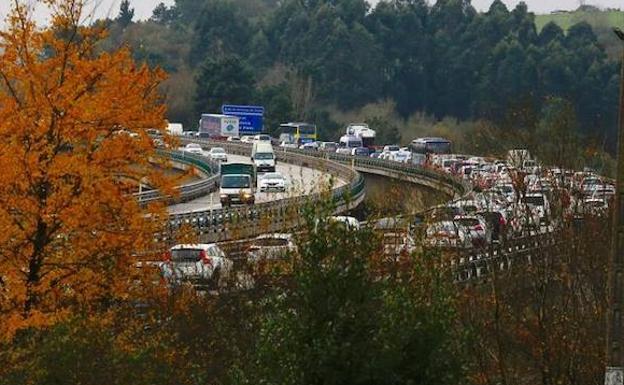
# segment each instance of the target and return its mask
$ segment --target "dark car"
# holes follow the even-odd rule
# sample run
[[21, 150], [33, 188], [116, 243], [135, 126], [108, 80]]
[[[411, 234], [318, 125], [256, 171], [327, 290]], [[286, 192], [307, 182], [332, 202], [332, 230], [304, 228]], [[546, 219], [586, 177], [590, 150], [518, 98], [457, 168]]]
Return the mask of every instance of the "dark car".
[[352, 150], [352, 155], [368, 157], [370, 152], [368, 148], [364, 147], [357, 147]]

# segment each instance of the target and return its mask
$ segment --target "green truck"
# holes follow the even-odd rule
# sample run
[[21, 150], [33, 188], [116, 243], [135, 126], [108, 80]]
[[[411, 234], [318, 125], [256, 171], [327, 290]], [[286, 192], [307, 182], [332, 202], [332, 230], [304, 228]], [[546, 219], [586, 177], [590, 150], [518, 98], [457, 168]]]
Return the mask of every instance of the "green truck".
[[223, 207], [229, 207], [234, 204], [242, 204], [253, 205], [255, 202], [255, 195], [257, 180], [254, 165], [241, 163], [232, 163], [230, 164], [221, 164], [221, 171], [220, 196], [220, 201]]

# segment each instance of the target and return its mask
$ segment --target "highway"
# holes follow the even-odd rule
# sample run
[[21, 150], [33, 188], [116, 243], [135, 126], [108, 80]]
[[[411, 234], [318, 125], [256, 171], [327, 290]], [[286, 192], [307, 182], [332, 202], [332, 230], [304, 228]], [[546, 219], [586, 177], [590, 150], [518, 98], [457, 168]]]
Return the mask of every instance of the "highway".
[[[285, 177], [287, 184], [287, 191], [284, 193], [271, 192], [267, 193], [256, 192], [256, 202], [260, 203], [282, 199], [296, 196], [300, 196], [323, 191], [323, 187], [327, 187], [331, 176], [327, 173], [319, 170], [294, 165], [282, 162], [277, 162], [277, 170]], [[204, 211], [222, 208], [219, 199], [219, 192], [217, 191], [206, 196], [184, 203], [173, 205], [168, 208], [170, 214], [178, 214]], [[251, 164], [250, 157], [228, 154], [228, 163], [244, 163]], [[334, 188], [346, 185], [347, 181], [339, 179], [334, 181]]]

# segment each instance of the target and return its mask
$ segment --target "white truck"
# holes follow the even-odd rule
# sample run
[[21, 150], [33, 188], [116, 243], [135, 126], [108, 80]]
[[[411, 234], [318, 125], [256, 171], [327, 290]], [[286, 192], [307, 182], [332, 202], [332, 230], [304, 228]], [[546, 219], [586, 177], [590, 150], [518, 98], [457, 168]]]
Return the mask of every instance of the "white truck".
[[182, 136], [184, 131], [183, 126], [183, 124], [179, 123], [168, 123], [166, 130], [167, 131], [169, 135], [176, 136]]
[[255, 194], [257, 181], [254, 166], [249, 164], [239, 163], [234, 163], [230, 164], [221, 164], [221, 171], [220, 194], [220, 201], [223, 207], [228, 207], [234, 204], [242, 204], [253, 205], [255, 202]]
[[353, 135], [360, 138], [362, 142], [362, 147], [371, 147], [375, 145], [376, 132], [369, 127], [366, 123], [351, 123], [347, 126], [346, 133], [348, 135]]
[[220, 114], [202, 114], [199, 123], [199, 136], [205, 138], [218, 138], [239, 137], [239, 118], [235, 116], [224, 115]]
[[261, 141], [257, 141], [253, 143], [251, 158], [254, 165], [256, 173], [263, 172], [275, 172], [276, 168], [276, 164], [275, 155], [272, 146], [270, 142]]

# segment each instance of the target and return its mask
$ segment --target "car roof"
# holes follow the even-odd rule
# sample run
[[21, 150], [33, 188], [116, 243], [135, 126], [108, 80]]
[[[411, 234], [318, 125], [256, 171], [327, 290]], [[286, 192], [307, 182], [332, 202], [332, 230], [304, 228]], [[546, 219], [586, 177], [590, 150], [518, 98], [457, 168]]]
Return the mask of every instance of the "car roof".
[[202, 250], [200, 249], [205, 249], [217, 246], [214, 242], [209, 244], [178, 244], [170, 248], [170, 250], [187, 249], [197, 249]]

